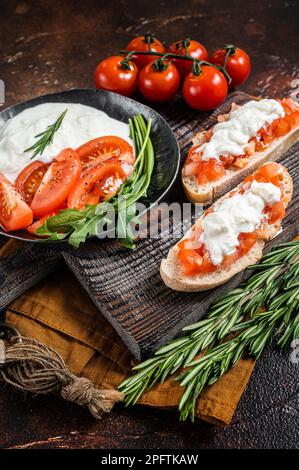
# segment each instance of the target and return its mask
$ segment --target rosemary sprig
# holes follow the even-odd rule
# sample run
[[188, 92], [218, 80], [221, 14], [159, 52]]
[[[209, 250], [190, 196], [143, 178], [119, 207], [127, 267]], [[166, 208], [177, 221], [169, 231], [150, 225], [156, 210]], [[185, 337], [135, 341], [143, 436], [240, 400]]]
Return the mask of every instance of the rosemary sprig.
[[24, 152], [34, 151], [33, 156], [32, 154], [31, 159], [38, 155], [42, 155], [46, 147], [50, 145], [53, 141], [55, 134], [61, 126], [63, 120], [68, 110], [66, 109], [58, 118], [53, 124], [47, 126], [46, 130], [34, 136], [34, 138], [39, 138], [37, 142], [30, 147], [24, 150]]
[[[238, 288], [227, 294], [213, 304], [206, 318], [183, 329], [190, 334], [172, 341], [157, 351], [153, 357], [139, 364], [132, 369], [138, 372], [123, 382], [119, 388], [124, 393], [126, 404], [135, 404], [143, 393], [151, 388], [158, 382], [163, 383], [167, 377], [173, 374], [182, 367], [187, 369], [180, 377], [182, 386], [186, 387], [180, 404], [181, 418], [185, 419], [189, 416], [194, 419], [195, 402], [203, 387], [216, 381], [220, 376], [237, 362], [245, 352], [258, 356], [272, 336], [274, 330], [285, 331], [279, 342], [280, 347], [286, 347], [292, 339], [299, 337], [299, 321], [296, 315], [299, 303], [299, 283], [298, 279], [299, 269], [299, 241], [293, 241], [276, 247], [263, 257], [258, 265], [249, 268], [256, 272]], [[198, 353], [205, 350], [206, 354], [199, 359], [194, 359]], [[227, 340], [227, 336], [242, 331], [238, 336]], [[266, 312], [261, 313], [261, 307], [266, 308]], [[244, 321], [245, 316], [250, 319]]]
[[[299, 293], [299, 285], [295, 282], [293, 286], [286, 287], [285, 278], [281, 289], [281, 293], [270, 301], [269, 308], [266, 312], [261, 311], [254, 314], [252, 318], [248, 320], [235, 325], [234, 330], [241, 330], [240, 334], [216, 346], [209, 351], [202, 357], [191, 362], [188, 369], [181, 374], [177, 379], [182, 387], [186, 387], [184, 393], [180, 401], [179, 408], [181, 412], [181, 419], [185, 420], [189, 415], [194, 421], [195, 406], [197, 398], [205, 385], [211, 385], [221, 377], [227, 370], [235, 365], [241, 357], [247, 353], [251, 356], [259, 357], [265, 347], [270, 341], [277, 329], [282, 330], [285, 326], [298, 325]], [[280, 338], [281, 346], [285, 347], [290, 344], [291, 340], [299, 334], [299, 328], [294, 327], [289, 330], [289, 334], [285, 334]], [[299, 263], [297, 262], [296, 270], [298, 269]], [[293, 322], [288, 325], [291, 320]]]
[[61, 210], [58, 214], [47, 219], [42, 227], [38, 228], [37, 235], [49, 237], [46, 240], [54, 240], [68, 238], [68, 243], [76, 247], [83, 243], [89, 235], [97, 235], [100, 231], [100, 226], [109, 221], [109, 214], [111, 209], [114, 209], [117, 217], [116, 231], [116, 235], [124, 247], [129, 248], [134, 248], [134, 235], [131, 229], [130, 222], [137, 222], [136, 211], [136, 202], [141, 198], [146, 196], [150, 183], [155, 162], [154, 150], [150, 135], [151, 132], [152, 120], [146, 121], [142, 115], [137, 115], [129, 119], [130, 133], [134, 143], [136, 158], [132, 175], [123, 183], [117, 195], [110, 199], [93, 206], [86, 206], [85, 210], [67, 209]]

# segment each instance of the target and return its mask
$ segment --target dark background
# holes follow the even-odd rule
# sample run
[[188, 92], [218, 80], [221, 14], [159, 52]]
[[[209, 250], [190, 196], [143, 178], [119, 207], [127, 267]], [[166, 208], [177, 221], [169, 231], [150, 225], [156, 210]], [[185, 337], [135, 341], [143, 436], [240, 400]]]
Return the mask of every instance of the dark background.
[[[75, 87], [93, 87], [92, 76], [97, 61], [122, 49], [132, 37], [150, 31], [156, 33], [160, 39], [170, 43], [187, 35], [204, 43], [210, 51], [226, 43], [232, 43], [244, 48], [252, 57], [252, 74], [242, 90], [266, 97], [285, 96], [299, 89], [299, 2], [274, 0], [225, 1], [221, 0], [109, 1], [82, 0], [78, 1], [6, 1], [0, 0], [0, 77], [6, 84], [6, 106], [40, 95]], [[113, 448], [293, 448], [299, 445], [298, 419], [299, 415], [298, 379], [299, 365], [289, 361], [289, 352], [282, 354], [269, 347], [257, 365], [251, 381], [239, 405], [232, 424], [223, 430], [198, 421], [194, 424], [180, 423], [176, 413], [138, 407], [127, 409], [120, 406], [97, 423], [84, 410], [53, 397], [27, 397], [2, 386], [0, 393], [0, 447], [27, 448], [62, 447]]]

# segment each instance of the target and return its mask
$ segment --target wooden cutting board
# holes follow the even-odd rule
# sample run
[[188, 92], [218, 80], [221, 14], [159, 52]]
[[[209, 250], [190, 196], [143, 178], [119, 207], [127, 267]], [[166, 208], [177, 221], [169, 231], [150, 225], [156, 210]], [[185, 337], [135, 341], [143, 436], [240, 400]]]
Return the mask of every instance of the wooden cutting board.
[[[143, 239], [138, 242], [136, 250], [130, 251], [122, 249], [116, 241], [108, 241], [91, 240], [77, 250], [64, 246], [39, 246], [23, 245], [17, 253], [1, 261], [0, 266], [0, 308], [4, 307], [11, 301], [50, 272], [59, 268], [59, 263], [66, 262], [69, 267], [85, 289], [100, 311], [113, 326], [136, 358], [140, 359], [150, 354], [166, 341], [178, 335], [184, 326], [203, 317], [207, 311], [211, 302], [237, 285], [248, 276], [248, 271], [238, 274], [226, 284], [210, 291], [198, 293], [181, 293], [170, 290], [163, 283], [159, 274], [160, 261], [176, 241], [172, 238], [161, 238], [155, 239]], [[215, 123], [217, 115], [228, 111], [232, 102], [243, 103], [250, 98], [241, 92], [236, 92], [211, 116], [188, 109], [180, 99], [157, 110], [165, 117], [177, 136], [183, 157], [185, 156], [193, 135], [201, 129], [209, 127]], [[267, 249], [283, 241], [289, 240], [299, 233], [299, 173], [297, 169], [297, 162], [299, 155], [299, 144], [297, 144], [280, 160], [289, 170], [294, 182], [294, 195], [284, 222], [284, 229], [275, 239], [268, 243]], [[167, 199], [168, 202], [176, 201], [185, 202], [179, 177]], [[174, 237], [179, 235], [181, 227], [174, 225], [173, 230]]]

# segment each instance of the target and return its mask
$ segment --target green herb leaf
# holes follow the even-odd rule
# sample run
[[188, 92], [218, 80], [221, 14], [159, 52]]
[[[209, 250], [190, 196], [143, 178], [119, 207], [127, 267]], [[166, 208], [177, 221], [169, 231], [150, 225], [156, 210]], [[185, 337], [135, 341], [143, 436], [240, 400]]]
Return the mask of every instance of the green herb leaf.
[[103, 202], [94, 206], [87, 206], [84, 210], [68, 209], [61, 210], [58, 214], [47, 219], [43, 226], [38, 229], [36, 233], [41, 236], [47, 236], [51, 240], [68, 237], [68, 241], [72, 246], [77, 247], [86, 240], [87, 236], [99, 234], [99, 228], [109, 221], [109, 212], [112, 208], [117, 215], [116, 232], [117, 237], [124, 247], [131, 249], [135, 247], [134, 239], [134, 235], [132, 231], [131, 224], [140, 222], [136, 216], [136, 202], [141, 198], [145, 196], [151, 180], [152, 173], [154, 166], [154, 152], [150, 137], [151, 125], [151, 118], [146, 125], [143, 115], [138, 115], [129, 120], [130, 130], [130, 134], [134, 142], [136, 159], [134, 163], [134, 170], [132, 175], [123, 183], [118, 194], [107, 202]]
[[24, 150], [24, 153], [27, 152], [33, 151], [34, 152], [31, 158], [32, 160], [35, 156], [40, 155], [42, 155], [46, 147], [50, 145], [53, 141], [55, 133], [56, 133], [61, 126], [63, 120], [68, 110], [66, 109], [58, 118], [54, 124], [47, 126], [46, 130], [36, 135], [35, 134], [35, 138], [39, 138], [39, 140], [34, 144], [30, 147]]
[[[184, 328], [186, 335], [170, 342], [158, 350], [154, 356], [134, 367], [138, 372], [124, 381], [119, 388], [124, 394], [126, 403], [135, 404], [141, 395], [154, 386], [157, 382], [161, 382], [181, 368], [185, 368], [181, 374], [176, 378], [185, 389], [179, 405], [182, 420], [189, 418], [194, 421], [196, 401], [204, 386], [213, 384], [229, 369], [235, 365], [245, 353], [258, 358], [276, 332], [283, 333], [277, 344], [282, 348], [289, 345], [293, 339], [299, 338], [299, 284], [298, 280], [299, 266], [299, 241], [293, 241], [276, 247], [263, 257], [258, 265], [250, 267], [255, 272], [245, 283], [219, 299], [211, 306], [206, 318]], [[260, 310], [263, 306], [267, 311]], [[196, 358], [201, 351], [201, 356]]]

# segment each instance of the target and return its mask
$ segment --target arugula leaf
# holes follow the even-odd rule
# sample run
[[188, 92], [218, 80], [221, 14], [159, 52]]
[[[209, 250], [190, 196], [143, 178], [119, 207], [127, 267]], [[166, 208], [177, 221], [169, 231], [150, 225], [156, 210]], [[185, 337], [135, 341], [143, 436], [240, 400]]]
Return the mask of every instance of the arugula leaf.
[[154, 164], [154, 152], [152, 143], [150, 138], [151, 124], [151, 118], [146, 125], [143, 115], [135, 115], [133, 119], [129, 119], [130, 130], [130, 134], [134, 144], [136, 157], [133, 174], [123, 183], [118, 194], [108, 201], [92, 206], [86, 206], [83, 210], [71, 209], [63, 209], [58, 214], [47, 219], [41, 228], [37, 229], [36, 234], [42, 236], [48, 236], [47, 240], [56, 240], [68, 237], [68, 241], [72, 246], [77, 247], [86, 240], [87, 236], [99, 234], [98, 226], [110, 222], [109, 213], [113, 208], [117, 215], [116, 234], [122, 245], [128, 248], [135, 248], [134, 235], [131, 226], [132, 223], [141, 223], [136, 216], [136, 202], [142, 197], [146, 196], [148, 187], [150, 183]]
[[117, 237], [123, 246], [130, 249], [135, 248], [134, 235], [131, 226], [132, 223], [140, 223], [138, 216], [136, 216], [137, 208], [135, 203], [130, 205], [126, 208], [118, 213], [117, 230]]

